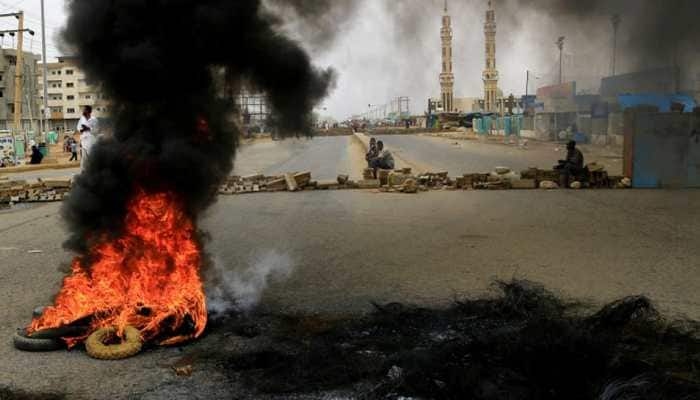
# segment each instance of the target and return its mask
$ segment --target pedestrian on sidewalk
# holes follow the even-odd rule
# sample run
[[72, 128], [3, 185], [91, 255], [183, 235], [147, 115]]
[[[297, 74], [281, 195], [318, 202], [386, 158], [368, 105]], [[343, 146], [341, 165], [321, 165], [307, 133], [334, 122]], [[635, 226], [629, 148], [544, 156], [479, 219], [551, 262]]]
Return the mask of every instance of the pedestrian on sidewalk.
[[41, 163], [44, 157], [36, 145], [32, 145], [31, 149], [32, 151], [31, 155], [30, 164], [36, 165]]
[[69, 162], [76, 161], [78, 161], [78, 145], [76, 141], [71, 139], [70, 145], [71, 157], [69, 160]]
[[97, 139], [98, 131], [98, 122], [96, 118], [92, 116], [92, 106], [85, 106], [83, 113], [79, 121], [76, 129], [80, 134], [81, 157], [80, 161], [81, 165], [81, 170], [84, 168], [88, 160], [91, 150]]

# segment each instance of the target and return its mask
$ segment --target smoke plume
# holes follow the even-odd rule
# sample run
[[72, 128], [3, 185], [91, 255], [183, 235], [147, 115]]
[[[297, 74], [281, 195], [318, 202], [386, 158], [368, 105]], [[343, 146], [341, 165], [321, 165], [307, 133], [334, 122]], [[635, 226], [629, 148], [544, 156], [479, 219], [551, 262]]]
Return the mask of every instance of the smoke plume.
[[210, 318], [224, 317], [231, 312], [244, 312], [249, 311], [258, 304], [263, 293], [272, 279], [281, 279], [289, 277], [292, 273], [294, 268], [294, 263], [289, 255], [273, 250], [258, 251], [251, 255], [248, 263], [248, 267], [242, 271], [229, 268], [219, 260], [215, 262], [213, 267], [207, 270], [207, 304]]
[[[538, 14], [547, 18], [552, 22], [547, 26], [540, 25], [540, 33], [550, 36], [552, 44], [557, 36], [566, 36], [570, 41], [565, 51], [575, 55], [576, 65], [572, 65], [573, 78], [601, 65], [605, 67], [605, 75], [609, 74], [613, 42], [612, 16], [617, 15], [620, 20], [617, 41], [617, 73], [632, 72], [661, 67], [680, 66], [687, 87], [693, 84], [688, 80], [695, 79], [700, 58], [696, 43], [700, 40], [700, 28], [696, 16], [700, 14], [700, 2], [693, 0], [678, 0], [670, 3], [653, 0], [502, 0], [495, 3], [500, 22], [508, 28], [517, 31], [533, 28], [528, 24], [529, 16]], [[548, 43], [551, 50], [555, 47]]]
[[352, 21], [360, 4], [363, 0], [342, 1], [332, 0], [266, 0], [265, 4], [274, 12], [286, 17], [291, 17], [286, 20], [289, 24], [289, 30], [299, 35], [305, 43], [309, 44], [315, 49], [326, 49], [334, 43], [336, 37], [348, 23]]
[[238, 133], [234, 121], [232, 100], [225, 96], [220, 84], [221, 75], [232, 81], [246, 80], [266, 93], [281, 133], [290, 135], [309, 132], [311, 110], [329, 91], [333, 83], [334, 71], [317, 69], [311, 63], [308, 55], [297, 43], [277, 32], [279, 20], [263, 9], [260, 0], [168, 0], [146, 1], [116, 0], [72, 0], [67, 5], [69, 16], [62, 38], [75, 52], [89, 80], [99, 85], [110, 102], [113, 136], [101, 139], [92, 149], [87, 167], [76, 180], [70, 199], [64, 204], [63, 213], [71, 231], [65, 247], [83, 252], [107, 233], [118, 233], [121, 228], [127, 201], [137, 189], [175, 192], [180, 196], [187, 211], [193, 219], [214, 200], [217, 186], [232, 168]]

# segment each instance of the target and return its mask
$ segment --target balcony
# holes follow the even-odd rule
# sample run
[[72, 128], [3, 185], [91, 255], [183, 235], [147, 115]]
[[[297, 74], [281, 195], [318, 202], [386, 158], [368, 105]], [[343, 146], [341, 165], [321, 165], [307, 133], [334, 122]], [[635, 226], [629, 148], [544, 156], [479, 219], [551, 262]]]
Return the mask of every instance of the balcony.
[[51, 112], [50, 119], [55, 120], [63, 120], [64, 118], [64, 113], [62, 112]]

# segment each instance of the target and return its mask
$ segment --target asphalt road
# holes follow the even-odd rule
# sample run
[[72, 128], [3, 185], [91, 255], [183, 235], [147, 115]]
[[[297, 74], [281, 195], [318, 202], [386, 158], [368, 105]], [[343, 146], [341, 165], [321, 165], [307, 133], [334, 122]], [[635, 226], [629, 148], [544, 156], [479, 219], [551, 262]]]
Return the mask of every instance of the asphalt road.
[[[371, 191], [326, 191], [295, 193], [264, 193], [222, 197], [202, 218], [201, 227], [211, 234], [206, 249], [216, 264], [205, 272], [210, 296], [222, 286], [237, 293], [239, 302], [264, 312], [336, 315], [359, 314], [371, 309], [370, 302], [398, 301], [426, 305], [443, 305], [460, 296], [484, 294], [495, 279], [521, 278], [537, 281], [564, 295], [599, 303], [634, 294], [648, 294], [665, 312], [700, 319], [700, 282], [697, 278], [700, 248], [694, 244], [700, 233], [700, 191], [499, 191], [433, 192], [410, 195], [375, 193]], [[34, 306], [47, 304], [60, 287], [64, 268], [73, 256], [60, 248], [66, 232], [58, 214], [60, 203], [0, 210], [0, 290], [7, 302], [0, 310], [0, 337], [6, 338], [0, 348], [0, 387], [67, 394], [70, 399], [172, 398], [176, 399], [211, 398], [221, 387], [232, 388], [217, 371], [196, 369], [191, 378], [176, 377], [170, 367], [200, 351], [236, 348], [235, 338], [214, 332], [183, 348], [154, 349], [128, 360], [110, 363], [89, 359], [82, 350], [32, 354], [15, 351], [10, 339], [15, 329], [28, 323]], [[338, 173], [357, 174], [363, 166], [362, 150], [352, 136], [281, 141], [260, 141], [241, 147], [234, 172], [242, 175], [311, 170], [316, 179], [334, 179]], [[458, 149], [450, 140], [424, 137], [382, 136], [392, 150], [421, 159], [415, 163], [460, 174], [468, 170], [487, 170], [500, 164], [523, 169], [548, 154], [465, 141]], [[225, 302], [213, 301], [209, 305], [226, 306]], [[66, 176], [66, 169], [53, 176]], [[37, 171], [43, 177], [52, 171]]]
[[[264, 139], [241, 145], [235, 158], [233, 174], [246, 175], [261, 173], [267, 175], [274, 175], [298, 171], [312, 171], [315, 179], [336, 179], [338, 174], [351, 174], [351, 176], [361, 176], [356, 160], [361, 151], [357, 152], [354, 136], [340, 136], [338, 137], [316, 137], [312, 139], [300, 138], [273, 141], [269, 139]], [[12, 179], [26, 179], [65, 177], [72, 176], [81, 172], [79, 168], [54, 170], [42, 170], [11, 174], [6, 175]]]
[[[398, 301], [427, 305], [444, 304], [459, 296], [485, 293], [494, 279], [522, 278], [537, 281], [566, 296], [600, 302], [634, 294], [647, 294], [666, 312], [700, 319], [700, 282], [697, 278], [700, 249], [695, 242], [700, 233], [700, 191], [498, 191], [432, 192], [415, 195], [383, 194], [366, 191], [339, 191], [257, 194], [222, 197], [208, 212], [200, 225], [212, 235], [206, 249], [225, 273], [229, 287], [236, 288], [248, 302], [260, 295], [259, 309], [277, 313], [350, 315], [370, 310], [370, 301]], [[214, 334], [184, 348], [156, 349], [122, 362], [101, 362], [88, 358], [82, 350], [36, 354], [23, 353], [13, 349], [10, 338], [15, 328], [28, 323], [32, 308], [48, 303], [61, 284], [60, 264], [70, 262], [71, 255], [60, 248], [65, 235], [58, 213], [59, 203], [0, 213], [0, 290], [7, 302], [0, 310], [0, 337], [5, 338], [0, 348], [0, 386], [69, 393], [71, 399], [134, 398], [204, 398], [210, 388], [222, 385], [216, 372], [197, 370], [191, 378], [177, 378], [169, 367], [196, 349], [234, 346], [230, 341]]]
[[[565, 157], [565, 149], [561, 146], [550, 143], [541, 143], [531, 142], [524, 148], [514, 145], [508, 145], [470, 140], [452, 140], [444, 138], [420, 135], [376, 135], [377, 139], [384, 141], [390, 151], [394, 152], [404, 159], [414, 163], [415, 167], [422, 172], [428, 169], [444, 171], [448, 171], [451, 176], [460, 176], [465, 173], [488, 172], [499, 166], [505, 166], [517, 171], [521, 171], [530, 167], [538, 167], [544, 169], [550, 169], [560, 159]], [[582, 150], [587, 162], [596, 161], [603, 163], [613, 173], [618, 174], [621, 167], [621, 161], [612, 158], [591, 147], [584, 146]]]
[[338, 136], [336, 137], [316, 137], [312, 139], [301, 138], [297, 139], [289, 139], [278, 141], [262, 140], [242, 145], [235, 159], [234, 174], [245, 176], [260, 173], [267, 175], [276, 175], [291, 172], [312, 171], [314, 179], [336, 179], [339, 174], [349, 174], [357, 177], [357, 166], [353, 159], [353, 151], [355, 147], [353, 136]]

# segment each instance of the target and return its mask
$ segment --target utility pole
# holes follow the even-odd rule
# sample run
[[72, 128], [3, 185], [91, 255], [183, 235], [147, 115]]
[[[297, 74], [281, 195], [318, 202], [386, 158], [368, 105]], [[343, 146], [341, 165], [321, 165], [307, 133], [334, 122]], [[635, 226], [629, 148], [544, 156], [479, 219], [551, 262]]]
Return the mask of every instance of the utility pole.
[[18, 41], [16, 53], [15, 78], [14, 110], [14, 126], [15, 134], [21, 130], [22, 104], [22, 84], [23, 62], [23, 43], [24, 21], [24, 15], [22, 11], [17, 14], [18, 22]]
[[614, 14], [611, 19], [613, 27], [613, 42], [612, 65], [612, 76], [616, 76], [616, 48], [618, 29], [621, 22], [621, 18], [620, 18], [619, 14]]
[[45, 131], [49, 131], [48, 126], [49, 121], [50, 113], [48, 105], [48, 76], [47, 78], [48, 72], [46, 49], [45, 15], [44, 0], [41, 0], [41, 11], [42, 33], [42, 49], [43, 71], [43, 98], [44, 110], [42, 114], [43, 119], [45, 120], [44, 125]]
[[526, 85], [525, 94], [526, 98], [528, 96], [529, 82], [529, 70], [526, 70]]
[[560, 36], [555, 44], [556, 44], [558, 48], [560, 53], [559, 56], [559, 84], [563, 84], [563, 54], [564, 42], [565, 38], [564, 36]]

